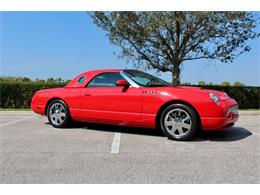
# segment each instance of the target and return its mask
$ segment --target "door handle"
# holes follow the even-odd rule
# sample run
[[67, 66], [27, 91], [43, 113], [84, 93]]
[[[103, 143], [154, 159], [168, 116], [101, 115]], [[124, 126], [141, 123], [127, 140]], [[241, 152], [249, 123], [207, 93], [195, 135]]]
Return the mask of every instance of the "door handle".
[[91, 96], [91, 94], [87, 93], [83, 94], [86, 96]]

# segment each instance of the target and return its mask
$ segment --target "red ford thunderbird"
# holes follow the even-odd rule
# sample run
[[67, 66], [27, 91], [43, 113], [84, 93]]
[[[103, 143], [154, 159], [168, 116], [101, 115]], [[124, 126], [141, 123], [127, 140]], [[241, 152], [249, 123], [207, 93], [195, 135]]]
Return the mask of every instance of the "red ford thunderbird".
[[59, 128], [67, 126], [71, 120], [77, 121], [99, 123], [161, 129], [168, 138], [176, 140], [188, 140], [192, 138], [198, 129], [207, 130], [216, 130], [231, 126], [238, 120], [238, 104], [225, 93], [219, 91], [202, 89], [197, 87], [171, 86], [169, 83], [149, 74], [135, 70], [125, 70], [114, 69], [110, 70], [97, 70], [84, 73], [79, 75], [63, 88], [57, 88], [41, 90], [36, 92], [32, 99], [31, 106], [33, 111], [42, 115], [47, 115], [49, 122], [55, 127]]

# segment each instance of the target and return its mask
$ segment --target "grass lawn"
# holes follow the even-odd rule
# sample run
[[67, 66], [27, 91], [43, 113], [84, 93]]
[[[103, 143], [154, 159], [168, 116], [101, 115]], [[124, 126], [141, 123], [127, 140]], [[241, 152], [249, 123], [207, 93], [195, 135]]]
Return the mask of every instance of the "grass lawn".
[[260, 111], [260, 109], [239, 109], [239, 111]]

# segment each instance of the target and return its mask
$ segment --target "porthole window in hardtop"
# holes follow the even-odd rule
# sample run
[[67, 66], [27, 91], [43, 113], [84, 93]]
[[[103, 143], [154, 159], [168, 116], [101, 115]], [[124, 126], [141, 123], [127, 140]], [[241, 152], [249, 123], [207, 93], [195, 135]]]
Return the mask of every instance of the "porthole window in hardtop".
[[85, 80], [85, 76], [81, 76], [78, 80], [79, 85], [80, 84], [84, 82]]

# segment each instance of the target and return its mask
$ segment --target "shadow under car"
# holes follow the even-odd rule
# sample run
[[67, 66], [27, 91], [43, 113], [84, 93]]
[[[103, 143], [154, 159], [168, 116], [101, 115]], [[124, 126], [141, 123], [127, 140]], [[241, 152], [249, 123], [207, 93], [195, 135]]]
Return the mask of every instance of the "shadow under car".
[[[249, 130], [242, 127], [238, 127], [234, 126], [236, 127], [229, 127], [221, 130], [213, 131], [202, 131], [201, 129], [191, 141], [208, 141], [225, 142], [229, 142], [241, 140], [246, 138], [252, 134]], [[85, 130], [105, 131], [110, 132], [120, 132], [124, 134], [132, 134], [163, 137], [165, 136], [162, 131], [155, 129], [150, 129], [135, 127], [121, 126], [109, 125], [90, 123], [75, 122], [70, 128], [79, 128]], [[45, 123], [48, 124], [50, 123]]]

